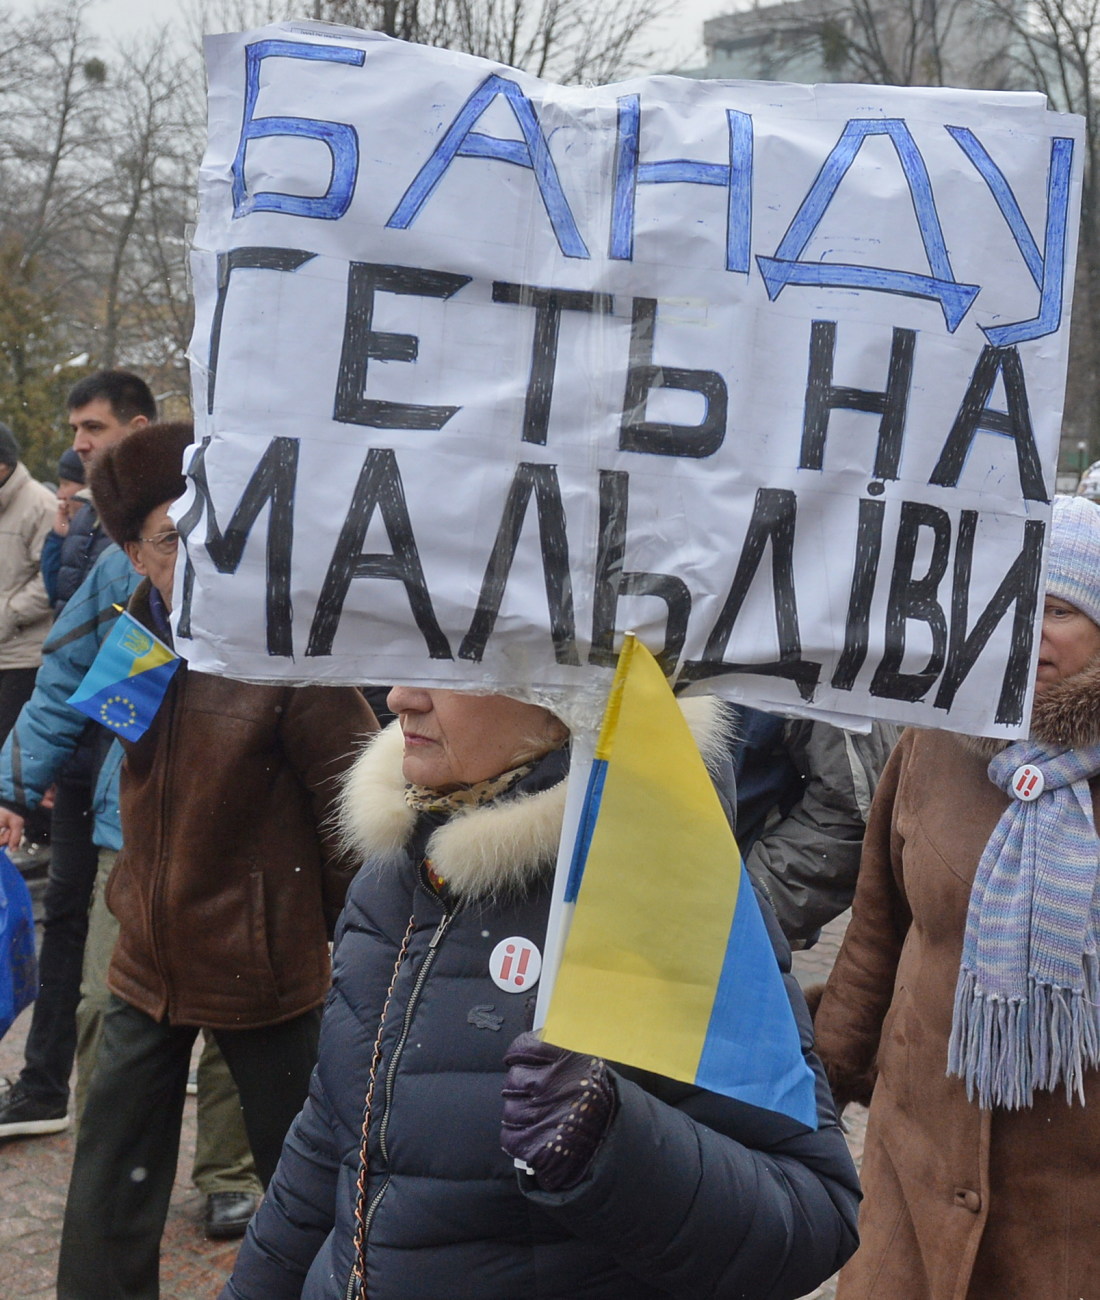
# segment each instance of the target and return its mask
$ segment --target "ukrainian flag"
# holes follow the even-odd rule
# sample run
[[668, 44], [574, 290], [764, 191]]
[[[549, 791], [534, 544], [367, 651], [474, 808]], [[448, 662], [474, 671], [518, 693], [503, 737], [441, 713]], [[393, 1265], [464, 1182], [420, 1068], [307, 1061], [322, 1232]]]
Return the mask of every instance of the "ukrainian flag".
[[629, 635], [622, 650], [598, 742], [564, 900], [575, 905], [545, 1024], [546, 1041], [690, 1083], [789, 1116], [810, 1130], [817, 1127], [814, 1073], [803, 1058], [798, 1030], [760, 909], [731, 830], [698, 749], [662, 671], [646, 648]]
[[157, 712], [170, 682], [180, 663], [179, 656], [126, 612], [122, 612], [101, 646], [96, 657], [80, 685], [68, 701], [72, 706], [125, 739], [138, 740], [146, 732]]

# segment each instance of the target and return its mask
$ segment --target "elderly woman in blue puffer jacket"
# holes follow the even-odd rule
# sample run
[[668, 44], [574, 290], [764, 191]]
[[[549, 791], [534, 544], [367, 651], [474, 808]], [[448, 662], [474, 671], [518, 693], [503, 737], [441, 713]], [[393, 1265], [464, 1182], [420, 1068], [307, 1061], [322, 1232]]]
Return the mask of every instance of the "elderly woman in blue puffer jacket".
[[[567, 729], [547, 710], [508, 698], [398, 687], [389, 696], [398, 720], [365, 750], [344, 788], [345, 833], [365, 857], [337, 931], [333, 978], [310, 1097], [288, 1136], [279, 1167], [247, 1238], [222, 1300], [397, 1300], [516, 1300], [520, 1297], [595, 1300], [721, 1297], [772, 1300], [802, 1296], [835, 1271], [854, 1250], [858, 1184], [811, 1042], [805, 1006], [789, 973], [786, 981], [818, 1085], [819, 1128], [813, 1134], [786, 1118], [672, 1080], [587, 1058], [542, 1043], [528, 1033], [563, 814]], [[724, 752], [718, 705], [688, 700], [685, 709], [708, 760]], [[789, 969], [787, 946], [772, 923], [777, 957]]]

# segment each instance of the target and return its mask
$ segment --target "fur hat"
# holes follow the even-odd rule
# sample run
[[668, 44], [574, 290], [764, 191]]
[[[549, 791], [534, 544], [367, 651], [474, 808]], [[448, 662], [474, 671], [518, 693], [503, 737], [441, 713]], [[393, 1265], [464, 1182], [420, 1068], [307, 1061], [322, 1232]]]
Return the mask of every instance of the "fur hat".
[[186, 485], [182, 469], [184, 451], [193, 440], [193, 425], [188, 422], [173, 422], [145, 426], [96, 455], [90, 471], [90, 486], [95, 505], [107, 534], [119, 545], [139, 539], [145, 518], [155, 508], [182, 495]]
[[19, 463], [21, 451], [20, 446], [13, 432], [6, 424], [0, 423], [0, 464], [5, 464], [13, 467]]
[[1100, 507], [1082, 497], [1056, 496], [1054, 500], [1049, 541], [1046, 594], [1066, 601], [1083, 612], [1095, 623], [1100, 624]]

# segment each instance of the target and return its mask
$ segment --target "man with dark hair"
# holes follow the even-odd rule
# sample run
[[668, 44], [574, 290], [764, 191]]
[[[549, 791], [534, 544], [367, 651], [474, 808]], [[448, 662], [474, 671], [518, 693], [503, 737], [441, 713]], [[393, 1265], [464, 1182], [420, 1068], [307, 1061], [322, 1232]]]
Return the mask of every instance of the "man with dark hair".
[[[105, 402], [110, 409], [106, 422], [121, 421], [128, 424], [139, 416], [144, 416], [144, 424], [156, 419], [156, 401], [147, 382], [132, 370], [96, 370], [95, 374], [90, 374], [74, 385], [69, 397], [70, 424], [78, 424], [72, 418], [75, 412], [82, 412], [94, 419], [95, 413], [86, 410], [97, 402]], [[78, 455], [84, 456], [81, 448], [77, 447]]]
[[45, 637], [50, 625], [49, 606], [40, 572], [40, 557], [56, 504], [50, 490], [34, 480], [21, 462], [19, 444], [8, 426], [0, 422], [0, 745], [11, 729], [23, 704], [31, 695]]
[[[86, 471], [98, 453], [156, 419], [156, 403], [150, 388], [139, 376], [124, 370], [99, 371], [78, 382], [68, 396], [68, 422], [73, 432], [73, 449], [80, 458]], [[81, 584], [110, 540], [102, 529], [93, 503], [89, 502], [73, 519], [61, 549], [55, 607], [59, 612]]]

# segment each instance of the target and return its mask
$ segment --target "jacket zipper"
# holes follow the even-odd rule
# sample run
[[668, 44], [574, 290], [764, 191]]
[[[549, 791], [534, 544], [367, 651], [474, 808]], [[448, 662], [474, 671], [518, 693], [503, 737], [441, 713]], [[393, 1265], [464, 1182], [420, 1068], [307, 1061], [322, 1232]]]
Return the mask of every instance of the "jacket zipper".
[[[379, 1147], [384, 1161], [388, 1164], [386, 1137], [396, 1074], [411, 1028], [412, 1021], [420, 995], [434, 961], [439, 944], [453, 917], [453, 913], [445, 912], [428, 944], [428, 951], [413, 986], [402, 1022], [401, 1034], [394, 1048], [386, 1075], [384, 1089], [384, 1108], [379, 1127]], [[364, 1268], [366, 1245], [374, 1216], [387, 1189], [390, 1180], [388, 1175], [371, 1201], [364, 1218]], [[356, 1279], [353, 1265], [344, 1300], [355, 1300], [356, 1290]]]

